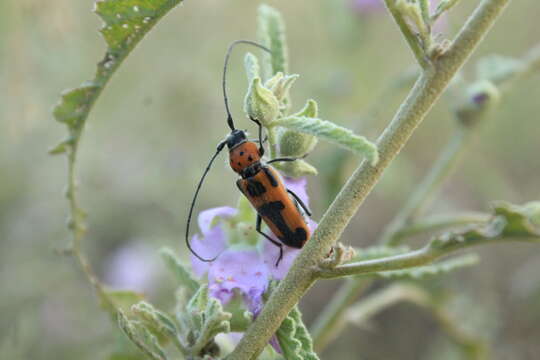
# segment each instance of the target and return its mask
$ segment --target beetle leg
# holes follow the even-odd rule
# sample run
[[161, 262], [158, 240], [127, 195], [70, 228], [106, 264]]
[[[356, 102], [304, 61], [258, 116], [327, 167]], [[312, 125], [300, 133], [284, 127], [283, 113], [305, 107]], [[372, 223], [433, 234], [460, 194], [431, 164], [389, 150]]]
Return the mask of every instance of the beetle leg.
[[280, 244], [282, 243], [276, 241], [269, 236], [263, 232], [261, 230], [262, 218], [258, 213], [256, 223], [256, 231], [260, 234], [262, 235], [268, 240], [275, 245], [279, 247], [280, 251], [280, 254], [276, 263], [275, 265], [277, 268], [279, 264], [283, 257], [283, 244]]
[[255, 119], [254, 118], [250, 116], [250, 119], [258, 125], [259, 143], [259, 153], [261, 157], [263, 156], [265, 151], [263, 146], [262, 131], [262, 125], [259, 120]]
[[267, 164], [270, 164], [274, 162], [290, 162], [305, 158], [306, 156], [307, 158], [308, 153], [306, 153], [306, 154], [300, 157], [291, 157], [275, 158], [268, 161], [267, 160]]
[[303, 209], [310, 218], [312, 214], [311, 212], [307, 206], [292, 190], [288, 189], [287, 188], [287, 192], [292, 195], [297, 202]]

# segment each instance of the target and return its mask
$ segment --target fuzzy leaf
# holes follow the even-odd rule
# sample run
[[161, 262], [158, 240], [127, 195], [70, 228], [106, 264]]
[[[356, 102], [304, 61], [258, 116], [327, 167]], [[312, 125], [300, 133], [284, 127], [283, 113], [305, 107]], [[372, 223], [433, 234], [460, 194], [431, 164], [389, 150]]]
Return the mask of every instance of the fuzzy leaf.
[[470, 266], [477, 264], [480, 258], [475, 254], [466, 254], [466, 255], [454, 257], [448, 260], [441, 261], [434, 264], [407, 269], [388, 271], [380, 272], [373, 274], [375, 277], [397, 279], [407, 278], [420, 279], [425, 277], [442, 275], [463, 267]]
[[[95, 2], [95, 12], [105, 21], [101, 30], [108, 46], [104, 59], [98, 63], [97, 69], [94, 79], [83, 83], [80, 87], [65, 91], [62, 95], [60, 100], [53, 110], [53, 114], [57, 121], [65, 123], [73, 140], [70, 144], [75, 147], [79, 139], [82, 129], [90, 111], [102, 90], [117, 68], [141, 39], [155, 24], [162, 17], [182, 0], [104, 0]], [[66, 151], [61, 145], [54, 148], [56, 154]]]
[[299, 159], [292, 162], [282, 162], [273, 164], [273, 166], [280, 170], [284, 174], [289, 177], [297, 178], [308, 175], [317, 175], [318, 173], [317, 169], [313, 166], [308, 163], [305, 160]]
[[302, 321], [301, 314], [297, 307], [294, 307], [282, 323], [276, 334], [277, 337], [284, 356], [286, 360], [317, 360], [319, 359], [313, 349], [313, 343], [310, 335]]
[[[316, 136], [284, 128], [280, 128], [281, 131], [278, 133], [280, 154], [281, 156], [292, 157], [300, 157], [311, 152], [314, 148], [318, 140]], [[316, 118], [318, 111], [318, 106], [316, 102], [310, 99], [301, 111], [293, 115], [296, 117], [309, 117]]]
[[181, 333], [188, 333], [184, 342], [188, 345], [188, 351], [195, 356], [201, 356], [201, 351], [213, 343], [216, 335], [220, 333], [226, 333], [230, 331], [230, 324], [231, 314], [224, 311], [220, 302], [213, 297], [209, 297], [207, 285], [202, 285], [192, 297], [185, 307], [178, 308], [176, 312], [176, 317], [180, 325]]
[[272, 54], [264, 54], [265, 61], [266, 59], [264, 68], [266, 77], [268, 78], [279, 72], [286, 74], [288, 73], [288, 54], [285, 36], [285, 25], [280, 13], [272, 7], [262, 4], [258, 10], [258, 35], [261, 43], [271, 50]]
[[505, 202], [496, 202], [493, 206], [493, 215], [485, 224], [473, 225], [460, 230], [446, 233], [434, 238], [430, 244], [431, 249], [444, 252], [451, 251], [470, 246], [490, 242], [517, 240], [533, 242], [540, 242], [540, 227], [535, 223], [536, 219], [536, 212], [530, 210], [534, 208], [535, 202], [526, 204], [522, 206], [515, 205]]
[[[286, 99], [288, 99], [290, 90], [295, 81], [299, 78], [299, 74], [292, 74], [290, 75], [284, 75], [277, 81], [269, 86], [268, 86], [272, 91], [278, 100], [281, 104], [284, 110], [288, 105]], [[282, 73], [277, 73], [280, 74]]]
[[186, 269], [179, 259], [171, 249], [167, 248], [163, 248], [159, 251], [163, 260], [171, 271], [175, 276], [181, 286], [185, 287], [189, 292], [191, 294], [195, 293], [199, 288], [199, 284], [192, 276], [189, 270]]
[[245, 54], [244, 61], [244, 65], [246, 72], [248, 80], [248, 82], [250, 85], [255, 77], [260, 77], [260, 70], [259, 63], [256, 57], [256, 56], [249, 52]]
[[150, 358], [154, 360], [166, 360], [167, 358], [164, 351], [159, 344], [155, 336], [151, 334], [149, 330], [141, 323], [137, 321], [133, 321], [128, 319], [122, 310], [118, 310], [118, 324], [128, 338], [144, 353]]
[[378, 162], [378, 155], [377, 146], [362, 136], [356, 135], [350, 130], [335, 124], [329, 121], [313, 118], [301, 116], [291, 116], [278, 119], [271, 124], [273, 126], [280, 126], [304, 133], [316, 136], [327, 141], [341, 146], [353, 152], [365, 156], [373, 166]]
[[460, 1], [458, 0], [441, 0], [438, 5], [435, 11], [436, 14], [438, 15], [449, 10]]
[[400, 0], [395, 0], [395, 8], [400, 12], [403, 17], [408, 19], [413, 24], [414, 24], [420, 35], [425, 38], [429, 33], [423, 12], [421, 6], [420, 2], [416, 1]]
[[144, 324], [151, 328], [157, 333], [166, 335], [173, 338], [177, 336], [177, 331], [176, 326], [173, 320], [169, 318], [169, 316], [153, 307], [152, 305], [148, 303], [143, 301], [136, 304], [131, 307], [132, 312], [142, 320]]

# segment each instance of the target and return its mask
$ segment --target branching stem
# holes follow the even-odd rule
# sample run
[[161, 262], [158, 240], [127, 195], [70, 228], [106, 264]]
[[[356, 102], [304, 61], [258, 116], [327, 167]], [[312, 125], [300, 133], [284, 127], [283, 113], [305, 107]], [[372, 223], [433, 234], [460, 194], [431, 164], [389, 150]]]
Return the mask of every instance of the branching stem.
[[353, 216], [382, 175], [383, 171], [397, 155], [447, 86], [452, 78], [472, 53], [510, 0], [483, 0], [468, 20], [447, 52], [440, 57], [433, 67], [426, 68], [386, 129], [377, 141], [380, 158], [375, 167], [364, 161], [353, 174], [324, 215], [317, 229], [295, 261], [288, 274], [280, 283], [255, 321], [251, 325], [234, 351], [229, 355], [229, 359], [240, 360], [248, 360], [255, 359], [278, 328], [283, 320], [304, 294], [312, 285], [316, 279], [315, 269], [338, 239]]

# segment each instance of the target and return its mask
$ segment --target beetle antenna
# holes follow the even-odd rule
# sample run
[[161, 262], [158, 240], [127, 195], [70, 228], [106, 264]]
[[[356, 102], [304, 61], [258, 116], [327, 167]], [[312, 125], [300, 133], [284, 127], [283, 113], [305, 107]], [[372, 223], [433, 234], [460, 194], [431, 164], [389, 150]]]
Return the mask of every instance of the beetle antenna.
[[195, 252], [190, 243], [189, 238], [189, 233], [192, 215], [193, 211], [198, 195], [203, 183], [205, 178], [209, 171], [214, 161], [219, 154], [223, 149], [226, 143], [226, 139], [218, 144], [216, 152], [212, 157], [205, 170], [198, 184], [193, 198], [191, 204], [188, 217], [186, 226], [185, 239], [186, 244], [191, 253], [195, 256], [200, 260], [204, 262], [211, 262], [215, 260], [219, 255], [217, 255], [213, 258], [209, 259], [205, 259]]
[[231, 113], [230, 112], [228, 98], [226, 88], [226, 74], [228, 66], [229, 59], [232, 51], [235, 46], [242, 43], [254, 46], [266, 51], [271, 54], [271, 50], [264, 46], [253, 41], [247, 40], [236, 40], [230, 44], [226, 54], [224, 65], [222, 83], [225, 106], [227, 114], [227, 123], [231, 130], [235, 130], [235, 128]]

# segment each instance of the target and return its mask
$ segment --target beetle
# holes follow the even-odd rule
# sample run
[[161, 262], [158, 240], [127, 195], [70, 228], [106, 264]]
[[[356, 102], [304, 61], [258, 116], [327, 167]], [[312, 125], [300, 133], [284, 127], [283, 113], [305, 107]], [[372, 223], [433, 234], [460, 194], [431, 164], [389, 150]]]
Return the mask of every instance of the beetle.
[[[258, 142], [249, 140], [245, 131], [236, 128], [230, 111], [226, 88], [226, 74], [229, 58], [233, 48], [238, 44], [246, 44], [254, 46], [271, 53], [269, 49], [257, 43], [247, 40], [236, 40], [230, 45], [226, 54], [222, 82], [223, 93], [227, 117], [227, 123], [231, 131], [227, 137], [219, 143], [197, 186], [189, 211], [186, 227], [185, 238], [186, 244], [191, 253], [203, 262], [213, 262], [220, 254], [210, 259], [205, 259], [195, 252], [189, 241], [189, 231], [193, 210], [200, 190], [205, 178], [209, 171], [214, 160], [226, 145], [229, 151], [229, 162], [231, 167], [240, 177], [236, 183], [239, 190], [250, 202], [257, 212], [256, 231], [280, 249], [280, 253], [275, 265], [278, 266], [283, 257], [283, 244], [295, 248], [301, 248], [310, 237], [311, 233], [300, 207], [306, 215], [311, 216], [311, 212], [299, 197], [285, 186], [279, 173], [268, 164], [279, 162], [288, 162], [297, 160], [300, 158], [277, 158], [264, 162], [262, 158], [265, 153], [262, 136], [262, 125], [258, 119], [249, 118], [258, 125]], [[263, 221], [280, 241], [275, 240], [260, 229]]]

